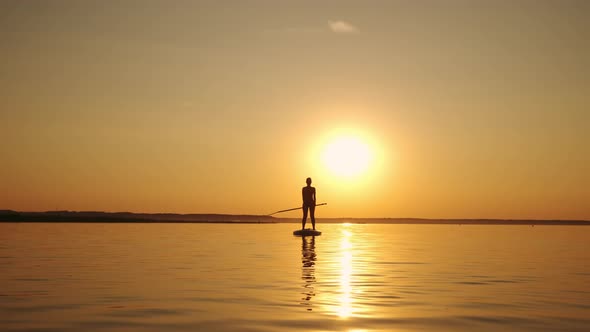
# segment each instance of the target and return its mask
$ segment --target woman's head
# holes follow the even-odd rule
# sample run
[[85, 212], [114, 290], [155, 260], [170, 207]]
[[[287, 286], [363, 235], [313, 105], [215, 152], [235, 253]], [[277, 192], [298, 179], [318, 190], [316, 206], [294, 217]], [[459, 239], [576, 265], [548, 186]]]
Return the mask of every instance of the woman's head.
[[307, 185], [311, 185], [312, 181], [312, 180], [309, 176], [306, 180]]

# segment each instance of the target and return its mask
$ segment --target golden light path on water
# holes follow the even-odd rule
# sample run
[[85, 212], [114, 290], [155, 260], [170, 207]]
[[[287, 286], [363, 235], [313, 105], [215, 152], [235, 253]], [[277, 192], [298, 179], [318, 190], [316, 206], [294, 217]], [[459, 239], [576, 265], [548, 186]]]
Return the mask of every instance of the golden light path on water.
[[333, 261], [333, 279], [335, 289], [328, 300], [329, 305], [327, 309], [330, 314], [344, 320], [355, 317], [367, 317], [371, 315], [371, 309], [365, 301], [363, 300], [367, 285], [364, 274], [370, 267], [366, 265], [366, 257], [370, 256], [366, 251], [366, 247], [358, 242], [364, 237], [358, 233], [359, 229], [352, 224], [344, 223], [339, 227], [340, 229], [338, 233], [339, 237], [335, 242], [338, 251], [337, 255]]
[[[341, 259], [340, 292], [341, 290], [340, 301], [339, 300], [340, 306], [338, 310], [338, 316], [342, 318], [348, 318], [352, 313], [351, 281], [352, 269], [352, 245], [350, 241], [351, 232], [346, 229], [342, 229], [342, 237], [340, 247], [342, 254]], [[349, 224], [344, 224], [344, 227], [347, 228]]]

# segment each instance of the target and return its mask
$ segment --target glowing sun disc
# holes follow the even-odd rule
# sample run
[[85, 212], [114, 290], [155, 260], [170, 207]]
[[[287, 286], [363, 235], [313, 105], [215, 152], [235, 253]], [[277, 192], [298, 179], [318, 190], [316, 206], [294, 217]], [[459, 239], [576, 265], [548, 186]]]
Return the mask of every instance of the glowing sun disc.
[[369, 167], [372, 158], [372, 154], [369, 146], [362, 141], [355, 137], [338, 137], [326, 145], [323, 155], [323, 160], [324, 164], [329, 171], [336, 175], [349, 177], [358, 175], [364, 173]]

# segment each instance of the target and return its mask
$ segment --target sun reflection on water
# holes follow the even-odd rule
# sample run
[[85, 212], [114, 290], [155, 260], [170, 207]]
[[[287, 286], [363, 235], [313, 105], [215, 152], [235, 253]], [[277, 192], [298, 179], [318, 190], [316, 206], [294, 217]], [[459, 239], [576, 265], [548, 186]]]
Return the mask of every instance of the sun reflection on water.
[[[340, 261], [341, 265], [340, 276], [340, 292], [341, 292], [338, 311], [338, 316], [342, 318], [347, 318], [351, 316], [352, 312], [351, 280], [352, 270], [352, 245], [350, 241], [351, 232], [344, 228], [342, 231], [342, 238], [340, 247], [342, 255]], [[344, 224], [345, 228], [350, 224]]]

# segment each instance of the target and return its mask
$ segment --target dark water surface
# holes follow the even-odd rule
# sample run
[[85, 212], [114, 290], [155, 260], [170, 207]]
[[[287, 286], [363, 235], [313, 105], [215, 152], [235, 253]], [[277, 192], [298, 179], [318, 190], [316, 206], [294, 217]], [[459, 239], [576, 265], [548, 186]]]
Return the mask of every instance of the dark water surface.
[[1, 223], [0, 228], [0, 331], [7, 331], [316, 331], [590, 331], [590, 226], [504, 226], [321, 224], [322, 236], [301, 238], [291, 236], [296, 224], [123, 224]]

